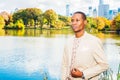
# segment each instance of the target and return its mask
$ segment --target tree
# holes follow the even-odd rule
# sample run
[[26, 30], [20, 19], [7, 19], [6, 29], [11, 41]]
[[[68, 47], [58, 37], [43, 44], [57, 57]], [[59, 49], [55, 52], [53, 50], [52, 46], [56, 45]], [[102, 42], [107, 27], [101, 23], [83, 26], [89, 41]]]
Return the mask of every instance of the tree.
[[29, 27], [33, 27], [35, 24], [34, 20], [32, 19], [28, 20], [28, 23]]
[[114, 19], [117, 30], [120, 30], [120, 13], [118, 13], [115, 17]]
[[11, 21], [12, 23], [12, 15], [5, 11], [4, 11], [0, 13], [0, 16], [2, 16], [5, 22], [5, 25], [8, 25]]
[[86, 30], [90, 32], [95, 32], [97, 30], [97, 26], [96, 19], [91, 17], [87, 17], [87, 21]]
[[55, 21], [59, 20], [58, 19], [58, 16], [54, 10], [50, 9], [48, 10], [46, 10], [44, 14], [45, 19], [46, 17], [47, 23], [49, 26], [49, 28], [52, 28], [54, 25]]
[[111, 21], [111, 25], [110, 30], [115, 31], [116, 29], [116, 23], [114, 19], [112, 20]]
[[110, 21], [107, 19], [103, 17], [97, 17], [95, 18], [91, 17], [87, 17], [88, 25], [87, 23], [86, 29], [89, 31], [93, 30], [91, 31], [96, 30], [94, 31], [103, 30], [110, 30]]
[[2, 16], [0, 16], [0, 29], [2, 29], [3, 28], [5, 24], [4, 20]]
[[41, 10], [37, 8], [28, 8], [26, 9], [27, 17], [29, 17], [29, 19], [33, 19], [35, 23], [34, 27], [35, 27], [37, 22], [38, 22], [38, 18], [41, 13], [42, 15], [42, 10]]
[[102, 17], [100, 18], [102, 19], [104, 23], [104, 27], [103, 30], [110, 30], [110, 24], [111, 24], [110, 20], [106, 19], [108, 18]]
[[17, 11], [13, 13], [13, 22], [16, 23], [18, 21], [16, 20], [22, 19], [25, 25], [27, 26], [28, 20], [26, 15], [27, 15], [25, 11], [25, 9], [19, 9], [21, 10], [17, 10]]
[[100, 30], [104, 29], [105, 25], [105, 23], [102, 17], [97, 17], [96, 20], [97, 25], [97, 29]]
[[25, 27], [23, 23], [23, 21], [24, 20], [20, 19], [16, 21], [15, 26], [16, 29], [24, 29]]
[[62, 29], [64, 26], [64, 22], [59, 20], [55, 22], [54, 27], [57, 29]]
[[12, 22], [7, 25], [6, 25], [5, 29], [24, 29], [25, 27], [24, 23], [23, 23], [22, 19], [17, 20], [14, 24]]
[[22, 19], [25, 25], [28, 26], [29, 20], [33, 19], [35, 23], [34, 27], [35, 27], [37, 22], [38, 22], [38, 18], [41, 13], [42, 15], [42, 10], [37, 8], [27, 8], [25, 9], [21, 9], [16, 12], [13, 14], [13, 18], [14, 22], [15, 22], [20, 19]]
[[67, 16], [58, 15], [58, 19], [64, 23], [66, 25], [64, 26], [69, 26], [71, 21], [71, 18]]
[[96, 30], [97, 27], [96, 18], [89, 17], [88, 19], [87, 19], [91, 27], [91, 28], [95, 28]]
[[40, 28], [41, 30], [45, 22], [45, 19], [43, 14], [41, 14], [38, 16], [38, 20], [40, 23]]

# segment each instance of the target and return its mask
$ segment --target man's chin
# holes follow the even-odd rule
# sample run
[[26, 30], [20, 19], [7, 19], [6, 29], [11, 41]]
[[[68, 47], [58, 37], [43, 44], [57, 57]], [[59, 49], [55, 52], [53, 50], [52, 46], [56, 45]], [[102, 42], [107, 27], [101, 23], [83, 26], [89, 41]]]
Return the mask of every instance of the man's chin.
[[84, 30], [84, 28], [80, 28], [82, 29], [75, 29], [77, 30], [73, 29], [73, 31], [76, 33], [80, 32]]
[[74, 30], [75, 33], [78, 33], [82, 31], [84, 29], [79, 29], [81, 30]]
[[74, 30], [75, 33], [77, 33], [81, 31], [82, 30]]

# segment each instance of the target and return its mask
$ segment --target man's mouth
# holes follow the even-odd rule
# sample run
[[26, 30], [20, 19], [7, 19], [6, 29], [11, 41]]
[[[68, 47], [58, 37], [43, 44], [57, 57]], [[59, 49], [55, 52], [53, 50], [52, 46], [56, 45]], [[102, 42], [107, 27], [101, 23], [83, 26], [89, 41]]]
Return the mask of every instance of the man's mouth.
[[75, 30], [77, 27], [78, 26], [73, 26], [71, 27]]

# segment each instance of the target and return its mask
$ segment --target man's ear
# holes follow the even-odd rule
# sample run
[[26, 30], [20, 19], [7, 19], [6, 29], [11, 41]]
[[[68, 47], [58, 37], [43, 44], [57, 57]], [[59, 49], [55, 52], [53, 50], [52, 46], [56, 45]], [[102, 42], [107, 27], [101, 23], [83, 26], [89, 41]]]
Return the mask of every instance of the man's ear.
[[87, 20], [84, 20], [84, 24], [86, 25], [87, 24]]

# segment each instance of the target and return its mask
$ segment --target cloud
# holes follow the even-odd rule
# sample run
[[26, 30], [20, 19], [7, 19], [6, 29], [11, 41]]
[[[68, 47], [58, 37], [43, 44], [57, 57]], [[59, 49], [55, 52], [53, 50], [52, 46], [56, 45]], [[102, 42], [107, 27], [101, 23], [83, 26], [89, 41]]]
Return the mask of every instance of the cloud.
[[2, 7], [1, 5], [0, 7], [0, 11], [1, 10], [5, 11], [3, 10], [10, 12], [14, 11], [16, 8], [21, 9], [22, 8], [26, 8], [37, 7], [38, 3], [37, 4], [36, 0], [14, 0], [8, 1], [10, 0], [4, 0], [6, 1], [1, 0], [0, 3], [0, 5], [2, 4]]
[[62, 0], [58, 1], [56, 0], [54, 1], [50, 1], [44, 2], [46, 1], [42, 2], [44, 1], [38, 1], [39, 5], [36, 7], [38, 7], [45, 11], [45, 10], [49, 9], [53, 9], [54, 10], [58, 13], [64, 12], [65, 10], [66, 2]]
[[[93, 1], [95, 0], [10, 0], [12, 1], [6, 0], [0, 0], [0, 11], [4, 10], [7, 11], [14, 11], [17, 7], [18, 9], [25, 8], [35, 7], [39, 8], [44, 11], [48, 9], [52, 9], [56, 11], [58, 14], [62, 14], [65, 15], [66, 13], [66, 4], [69, 4], [70, 6], [70, 11], [71, 13], [79, 10], [80, 11], [86, 12], [87, 14], [88, 10], [88, 7], [91, 6], [94, 8], [98, 8], [98, 6], [99, 0]], [[110, 4], [110, 8], [113, 9], [115, 9], [119, 7], [120, 1], [120, 0], [104, 0], [105, 5], [106, 4]]]

